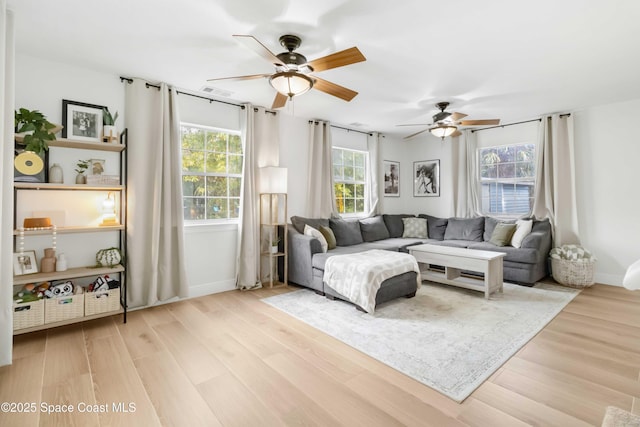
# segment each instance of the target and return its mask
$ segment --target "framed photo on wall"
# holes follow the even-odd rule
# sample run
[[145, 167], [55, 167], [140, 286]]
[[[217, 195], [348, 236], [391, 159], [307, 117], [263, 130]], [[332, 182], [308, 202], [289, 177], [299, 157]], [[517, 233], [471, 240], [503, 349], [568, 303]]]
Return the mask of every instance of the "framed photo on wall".
[[400, 197], [400, 162], [384, 160], [384, 197]]
[[414, 197], [440, 197], [440, 162], [438, 158], [437, 160], [427, 160], [414, 162], [413, 174], [414, 180]]
[[62, 137], [77, 140], [91, 142], [102, 142], [103, 126], [103, 106], [90, 104], [67, 100], [62, 100], [62, 119], [64, 127], [62, 131]]

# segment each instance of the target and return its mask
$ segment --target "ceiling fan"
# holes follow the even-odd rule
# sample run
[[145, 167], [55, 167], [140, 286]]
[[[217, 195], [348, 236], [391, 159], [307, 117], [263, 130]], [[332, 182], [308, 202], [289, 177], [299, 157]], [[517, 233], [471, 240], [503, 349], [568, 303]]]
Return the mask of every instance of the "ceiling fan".
[[287, 51], [276, 55], [254, 37], [250, 35], [233, 35], [236, 39], [252, 50], [275, 66], [275, 74], [259, 74], [222, 78], [209, 79], [208, 81], [235, 80], [248, 80], [262, 78], [268, 78], [271, 85], [277, 92], [272, 108], [281, 108], [286, 104], [287, 98], [291, 99], [295, 96], [303, 94], [313, 88], [347, 101], [351, 101], [358, 93], [352, 90], [320, 78], [310, 73], [323, 71], [365, 61], [366, 59], [356, 46], [310, 61], [303, 55], [294, 51], [301, 45], [301, 39], [294, 35], [284, 35], [279, 38], [279, 42]]
[[457, 112], [449, 112], [445, 111], [449, 104], [448, 102], [440, 102], [435, 105], [441, 111], [432, 116], [434, 122], [430, 124], [406, 124], [397, 126], [430, 126], [430, 127], [405, 137], [404, 139], [410, 139], [429, 130], [433, 135], [443, 139], [449, 136], [457, 136], [462, 134], [456, 126], [475, 126], [498, 125], [501, 119], [467, 120], [461, 120], [468, 115]]

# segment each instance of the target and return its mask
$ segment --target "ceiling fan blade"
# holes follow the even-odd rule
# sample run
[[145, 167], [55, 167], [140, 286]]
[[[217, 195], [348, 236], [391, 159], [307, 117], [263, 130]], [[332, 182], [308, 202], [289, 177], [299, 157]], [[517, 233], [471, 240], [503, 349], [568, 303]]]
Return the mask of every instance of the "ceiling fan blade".
[[402, 124], [396, 125], [397, 127], [408, 126], [429, 126], [432, 124], [419, 123], [421, 124]]
[[217, 81], [226, 80], [230, 81], [235, 80], [248, 80], [268, 77], [272, 74], [257, 74], [253, 75], [249, 75], [241, 76], [230, 77], [220, 78], [209, 79], [206, 81]]
[[410, 139], [418, 135], [428, 131], [429, 130], [428, 128], [423, 130], [422, 130], [418, 132], [407, 136], [402, 139]]
[[486, 119], [484, 120], [463, 120], [458, 123], [462, 126], [472, 126], [491, 125], [497, 125], [500, 123], [500, 119]]
[[270, 63], [275, 66], [286, 66], [278, 57], [259, 41], [254, 37], [250, 35], [233, 35], [233, 37], [240, 42], [266, 60]]
[[287, 101], [288, 97], [286, 95], [279, 93], [281, 92], [276, 92], [276, 98], [275, 96], [271, 109], [276, 109], [284, 107]]
[[313, 60], [308, 63], [314, 70], [316, 72], [318, 72], [344, 66], [359, 62], [366, 61], [366, 59], [356, 46], [351, 48], [338, 52]]
[[450, 118], [454, 121], [458, 121], [463, 118], [466, 117], [467, 117], [467, 115], [462, 113], [456, 112], [455, 112], [451, 114]]
[[328, 81], [321, 79], [317, 77], [313, 76], [313, 78], [315, 81], [313, 88], [342, 99], [346, 101], [350, 101], [359, 93], [352, 90]]
[[460, 130], [457, 130], [455, 131], [449, 136], [454, 137], [462, 135], [462, 132]]

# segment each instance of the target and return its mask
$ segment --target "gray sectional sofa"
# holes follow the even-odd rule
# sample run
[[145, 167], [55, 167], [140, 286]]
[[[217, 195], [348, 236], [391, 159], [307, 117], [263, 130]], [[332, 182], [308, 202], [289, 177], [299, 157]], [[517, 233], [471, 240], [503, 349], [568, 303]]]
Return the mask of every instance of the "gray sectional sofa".
[[[427, 215], [417, 216], [427, 219], [427, 238], [403, 238], [404, 228], [403, 218], [414, 217], [414, 215], [385, 215], [358, 220], [328, 219], [292, 217], [288, 233], [289, 245], [288, 278], [290, 282], [312, 289], [324, 295], [327, 291], [323, 283], [324, 267], [327, 259], [333, 255], [354, 253], [372, 249], [408, 252], [408, 246], [425, 243], [507, 253], [504, 259], [504, 280], [508, 282], [531, 285], [548, 275], [547, 260], [552, 242], [550, 224], [548, 220], [534, 220], [531, 233], [524, 239], [520, 248], [509, 246], [497, 246], [490, 242], [493, 231], [499, 220], [489, 217], [465, 218], [439, 218]], [[319, 239], [303, 234], [306, 224], [314, 228], [329, 227], [335, 236], [336, 247], [323, 253]]]

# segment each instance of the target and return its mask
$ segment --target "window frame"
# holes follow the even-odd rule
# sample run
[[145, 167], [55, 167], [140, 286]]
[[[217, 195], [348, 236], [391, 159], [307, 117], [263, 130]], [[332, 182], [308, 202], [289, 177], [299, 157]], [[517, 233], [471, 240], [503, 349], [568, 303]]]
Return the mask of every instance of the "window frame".
[[[538, 147], [535, 142], [525, 141], [523, 142], [484, 146], [476, 148], [477, 164], [477, 170], [479, 209], [482, 214], [498, 218], [513, 219], [530, 216], [532, 212], [536, 186], [537, 185], [536, 172], [538, 151]], [[482, 174], [483, 163], [481, 154], [483, 150], [499, 149], [509, 147], [515, 147], [517, 157], [517, 147], [529, 145], [533, 146], [533, 154], [532, 159], [528, 162], [523, 162], [515, 159], [511, 162], [502, 162], [499, 164], [513, 164], [515, 169], [518, 163], [531, 163], [533, 166], [533, 175], [530, 177], [523, 177], [501, 178], [497, 176], [494, 178], [483, 178]], [[497, 183], [519, 185], [530, 185], [532, 194], [529, 198], [531, 200], [530, 207], [528, 212], [496, 212], [486, 211], [482, 208], [484, 207], [483, 186], [486, 183]], [[490, 201], [489, 197], [489, 205], [491, 205]]]
[[[234, 135], [240, 138], [242, 153], [240, 156], [242, 160], [240, 173], [229, 173], [228, 155], [239, 155], [229, 151], [229, 138], [227, 138], [227, 144], [225, 154], [227, 157], [227, 162], [226, 166], [227, 172], [223, 173], [219, 172], [198, 172], [186, 171], [182, 169], [182, 160], [185, 149], [182, 146], [182, 136], [181, 141], [180, 155], [181, 157], [181, 169], [180, 171], [181, 185], [185, 185], [182, 180], [185, 175], [196, 176], [203, 176], [205, 183], [205, 194], [201, 197], [185, 196], [184, 189], [182, 194], [183, 214], [184, 226], [222, 225], [227, 224], [239, 224], [240, 217], [235, 218], [187, 219], [184, 216], [185, 203], [186, 199], [203, 198], [205, 201], [205, 218], [207, 214], [207, 200], [214, 198], [225, 198], [227, 201], [227, 207], [229, 208], [230, 199], [237, 199], [240, 207], [242, 203], [241, 192], [239, 197], [229, 197], [230, 182], [227, 179], [227, 192], [226, 196], [213, 197], [206, 194], [206, 185], [207, 177], [215, 177], [236, 178], [240, 178], [240, 189], [242, 187], [244, 160], [244, 148], [241, 137], [241, 131], [187, 122], [180, 122], [181, 132], [183, 127], [202, 129], [206, 132], [216, 133], [224, 133], [228, 135]], [[202, 150], [205, 155], [203, 161], [203, 169], [206, 169], [206, 153], [222, 153], [206, 149], [206, 133], [205, 134], [205, 145]]]
[[[370, 183], [368, 180], [369, 175], [368, 171], [369, 167], [369, 152], [365, 150], [361, 150], [339, 146], [332, 146], [332, 155], [331, 170], [333, 183], [334, 199], [337, 205], [337, 195], [335, 193], [335, 186], [338, 184], [344, 184], [363, 185], [363, 194], [362, 198], [356, 197], [354, 195], [354, 211], [356, 206], [357, 200], [362, 200], [363, 204], [363, 212], [346, 212], [342, 213], [338, 211], [341, 217], [346, 218], [362, 218], [367, 216], [368, 210], [368, 201], [367, 194], [369, 190]], [[355, 167], [356, 169], [355, 159], [353, 163], [354, 171], [354, 180], [344, 180], [344, 169], [343, 172], [343, 180], [336, 180], [334, 172], [334, 168], [336, 165], [334, 162], [334, 150], [340, 150], [343, 154], [345, 151], [364, 155], [363, 166], [362, 165], [364, 179], [361, 181], [355, 179]], [[340, 164], [344, 168], [344, 162]]]

